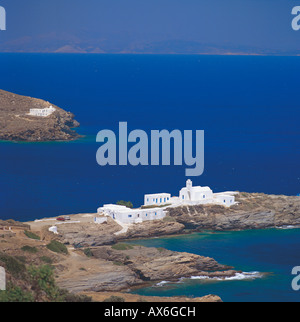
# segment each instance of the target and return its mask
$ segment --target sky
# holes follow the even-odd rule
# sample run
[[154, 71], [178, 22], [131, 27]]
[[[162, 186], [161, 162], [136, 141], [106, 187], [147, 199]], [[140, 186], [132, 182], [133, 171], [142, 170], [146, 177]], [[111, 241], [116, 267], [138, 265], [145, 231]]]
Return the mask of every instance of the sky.
[[295, 52], [300, 51], [300, 31], [295, 31], [290, 27], [293, 17], [291, 13], [294, 6], [300, 5], [300, 0], [192, 0], [58, 0], [0, 0], [0, 6], [5, 7], [7, 14], [7, 31], [0, 31], [0, 51], [54, 51], [65, 46], [85, 50], [96, 50], [106, 52], [155, 51], [211, 51], [261, 52], [272, 53]]

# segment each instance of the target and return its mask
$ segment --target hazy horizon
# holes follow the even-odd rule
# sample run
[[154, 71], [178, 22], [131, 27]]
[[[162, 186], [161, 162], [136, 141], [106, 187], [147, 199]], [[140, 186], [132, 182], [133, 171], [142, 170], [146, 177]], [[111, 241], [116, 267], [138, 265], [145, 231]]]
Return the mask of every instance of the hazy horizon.
[[300, 51], [300, 31], [295, 31], [290, 27], [293, 17], [291, 13], [293, 7], [297, 5], [294, 0], [242, 0], [214, 0], [154, 0], [150, 1], [132, 0], [89, 0], [83, 3], [78, 0], [55, 0], [49, 1], [29, 0], [25, 2], [20, 0], [2, 0], [0, 5], [6, 9], [7, 15], [7, 31], [0, 31], [0, 52], [39, 52], [106, 53], [193, 54], [245, 54], [298, 55]]

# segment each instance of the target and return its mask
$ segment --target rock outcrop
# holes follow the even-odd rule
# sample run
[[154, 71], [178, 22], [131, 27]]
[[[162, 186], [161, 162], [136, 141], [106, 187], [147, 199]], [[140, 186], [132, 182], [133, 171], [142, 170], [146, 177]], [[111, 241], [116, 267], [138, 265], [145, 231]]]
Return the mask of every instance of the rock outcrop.
[[230, 267], [217, 263], [214, 259], [193, 254], [175, 252], [164, 249], [153, 248], [123, 244], [117, 244], [113, 246], [101, 246], [90, 249], [94, 257], [83, 259], [80, 249], [76, 251], [76, 256], [73, 256], [64, 262], [60, 262], [57, 281], [59, 286], [73, 292], [93, 291], [91, 292], [118, 291], [125, 290], [135, 287], [146, 285], [146, 283], [159, 282], [163, 280], [176, 281], [183, 277], [189, 277], [195, 275], [214, 277], [233, 277], [237, 272]]
[[[71, 245], [75, 247], [70, 256], [56, 265], [57, 275], [57, 281], [61, 287], [76, 292], [97, 292], [120, 291], [164, 281], [176, 281], [182, 277], [201, 276], [224, 278], [235, 276], [238, 272], [231, 267], [218, 263], [214, 259], [193, 254], [176, 252], [161, 248], [145, 247], [129, 244], [119, 244], [120, 240], [143, 238], [186, 233], [190, 231], [211, 230], [234, 230], [270, 228], [289, 225], [300, 226], [300, 197], [267, 195], [255, 193], [239, 193], [236, 197], [237, 204], [229, 208], [216, 205], [200, 205], [176, 207], [167, 209], [167, 216], [162, 220], [147, 222], [131, 225], [125, 229], [110, 218], [103, 224], [95, 224], [85, 215], [73, 215], [79, 222], [59, 225], [57, 238], [64, 243]], [[84, 248], [89, 248], [87, 253], [89, 257], [85, 255]], [[49, 225], [49, 221], [45, 221], [44, 225]]]
[[148, 221], [142, 223], [131, 225], [125, 230], [109, 217], [106, 224], [96, 225], [90, 222], [63, 225], [59, 227], [59, 232], [64, 243], [70, 244], [76, 247], [93, 247], [113, 244], [119, 241], [132, 239], [147, 238], [180, 234], [196, 231], [207, 230], [223, 231], [228, 230], [237, 230], [258, 229], [273, 228], [287, 226], [300, 226], [300, 197], [276, 195], [269, 195], [254, 193], [240, 193], [236, 196], [237, 204], [229, 208], [219, 205], [202, 205], [184, 206], [172, 208], [167, 208], [167, 217], [162, 220]]
[[26, 230], [30, 230], [30, 225], [10, 219], [8, 220], [1, 220], [0, 218], [0, 230], [3, 230], [11, 228], [16, 229]]
[[[57, 278], [57, 282], [59, 286], [72, 292], [76, 292], [90, 291], [94, 292], [105, 291], [119, 291], [143, 284], [143, 282], [129, 267], [118, 265], [108, 261], [95, 259], [90, 259], [79, 257], [71, 260], [66, 264], [62, 263], [57, 270], [58, 273]], [[77, 262], [79, 258], [80, 262]]]
[[175, 252], [160, 248], [137, 246], [130, 246], [125, 250], [116, 250], [112, 247], [108, 246], [92, 250], [94, 257], [114, 262], [129, 268], [143, 281], [148, 281], [175, 280], [184, 277], [188, 277], [194, 275], [201, 275], [202, 273], [217, 274], [221, 271], [226, 276], [233, 276], [235, 273], [231, 267], [219, 264], [214, 259], [184, 252]]
[[[14, 94], [6, 91], [0, 90], [0, 140], [11, 141], [26, 141], [30, 142], [41, 141], [67, 141], [76, 139], [80, 137], [72, 128], [78, 127], [79, 123], [75, 120], [73, 114], [43, 100]], [[49, 105], [56, 109], [51, 115], [44, 117], [33, 116], [29, 115], [30, 109], [42, 109], [49, 108]]]
[[133, 225], [125, 232], [121, 234], [118, 234], [123, 228], [110, 218], [109, 217], [107, 222], [99, 225], [92, 223], [79, 223], [64, 225], [60, 225], [58, 231], [61, 236], [63, 243], [70, 244], [77, 248], [84, 247], [93, 247], [113, 244], [121, 240], [137, 238], [148, 238], [152, 237], [170, 235], [182, 233], [185, 227], [183, 224], [175, 222], [166, 222], [162, 220], [152, 221], [145, 222]]
[[115, 221], [110, 218], [109, 217], [107, 223], [100, 224], [96, 224], [88, 222], [84, 223], [73, 223], [59, 226], [58, 229], [59, 236], [60, 236], [63, 243], [72, 245], [76, 248], [89, 247], [93, 247], [114, 244], [117, 240], [115, 233], [123, 229]]
[[174, 297], [168, 297], [148, 296], [144, 296], [136, 294], [127, 293], [121, 292], [88, 292], [83, 294], [93, 298], [92, 299], [97, 302], [102, 302], [114, 296], [123, 298], [125, 302], [162, 302], [173, 303], [177, 302], [182, 303], [195, 303], [200, 302], [198, 303], [215, 302], [222, 302], [221, 297], [214, 295], [208, 295], [203, 297], [197, 298], [186, 297], [182, 296]]
[[291, 225], [296, 226], [300, 226], [300, 197], [277, 195], [269, 195], [258, 193], [241, 193], [235, 197], [238, 204], [228, 208], [217, 205], [204, 205], [184, 206], [173, 208], [168, 208], [168, 215], [174, 220], [184, 225], [186, 229], [199, 230], [214, 230], [218, 231], [231, 230], [262, 229], [279, 227]]
[[183, 224], [176, 222], [169, 222], [162, 220], [155, 221], [148, 221], [138, 224], [133, 225], [128, 229], [126, 233], [118, 235], [118, 240], [126, 239], [141, 238], [147, 238], [163, 236], [170, 235], [178, 234], [182, 233], [185, 227]]

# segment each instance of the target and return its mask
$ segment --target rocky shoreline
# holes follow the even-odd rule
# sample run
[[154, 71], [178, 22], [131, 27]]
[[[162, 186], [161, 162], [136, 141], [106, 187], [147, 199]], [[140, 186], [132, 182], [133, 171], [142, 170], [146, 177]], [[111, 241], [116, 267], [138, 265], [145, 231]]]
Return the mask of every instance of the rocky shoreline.
[[[10, 220], [0, 222], [0, 264], [8, 270], [7, 280], [11, 283], [28, 291], [31, 287], [28, 282], [18, 278], [7, 264], [4, 256], [9, 256], [14, 264], [25, 269], [25, 265], [31, 267], [45, 265], [45, 258], [54, 269], [56, 283], [60, 288], [75, 294], [89, 294], [94, 300], [107, 299], [111, 293], [115, 295], [122, 291], [122, 298], [126, 298], [130, 301], [138, 301], [141, 297], [128, 294], [130, 290], [158, 283], [164, 280], [178, 281], [183, 277], [190, 277], [196, 275], [224, 278], [234, 276], [237, 272], [227, 265], [220, 264], [211, 258], [187, 253], [170, 251], [162, 248], [146, 247], [121, 243], [114, 243], [105, 246], [85, 247], [76, 248], [71, 245], [67, 245], [67, 251], [61, 252], [47, 247], [54, 241], [63, 241], [61, 234], [55, 235], [48, 231], [49, 224], [39, 225], [42, 223], [20, 223]], [[193, 302], [221, 302], [220, 298], [214, 295], [210, 295], [203, 298], [192, 299]], [[161, 301], [188, 301], [188, 298], [165, 298]], [[160, 301], [160, 299], [143, 297], [142, 301]], [[59, 227], [66, 227], [70, 225], [62, 225]]]
[[[115, 246], [102, 246], [90, 249], [90, 258], [84, 262], [80, 262], [81, 267], [85, 274], [78, 270], [74, 270], [75, 260], [72, 261], [72, 269], [63, 269], [59, 272], [57, 280], [58, 285], [73, 292], [88, 292], [127, 291], [131, 289], [138, 288], [154, 284], [164, 280], [177, 281], [183, 277], [199, 276], [218, 277], [222, 278], [235, 276], [237, 272], [228, 266], [220, 264], [211, 258], [192, 254], [175, 252], [163, 249], [122, 244], [115, 244]], [[68, 268], [71, 263], [67, 261], [61, 264]], [[76, 250], [77, 256], [82, 256], [82, 250]]]
[[[101, 268], [96, 269], [86, 268], [89, 274], [69, 273], [68, 264], [60, 271], [58, 281], [63, 287], [76, 292], [98, 292], [121, 291], [165, 281], [177, 281], [182, 277], [201, 276], [212, 278], [229, 278], [241, 273], [232, 267], [218, 263], [214, 259], [203, 257], [193, 254], [173, 252], [168, 250], [144, 247], [125, 243], [129, 240], [184, 234], [206, 230], [218, 231], [274, 228], [287, 225], [300, 225], [300, 197], [267, 195], [255, 193], [240, 193], [235, 197], [238, 203], [230, 208], [214, 205], [201, 205], [166, 208], [167, 215], [163, 220], [149, 221], [132, 225], [126, 230], [110, 218], [104, 224], [93, 224], [92, 219], [95, 214], [85, 214], [71, 215], [71, 223], [59, 225], [57, 238], [68, 247], [73, 247], [76, 254], [81, 256], [87, 248], [92, 256], [87, 260], [91, 264]], [[49, 234], [44, 228], [45, 237]], [[34, 224], [31, 224], [32, 229], [36, 229]]]
[[[19, 254], [20, 250], [15, 246], [19, 243], [24, 244], [28, 243], [22, 232], [29, 229], [41, 238], [37, 243], [41, 250], [45, 251], [45, 244], [52, 240], [56, 240], [67, 246], [69, 254], [56, 256], [53, 265], [55, 269], [57, 282], [60, 287], [75, 293], [87, 293], [94, 294], [95, 298], [100, 298], [113, 292], [127, 292], [133, 289], [157, 284], [163, 281], [176, 282], [182, 279], [195, 277], [220, 279], [235, 278], [245, 273], [236, 270], [227, 263], [219, 263], [211, 258], [188, 253], [171, 251], [161, 248], [145, 247], [125, 242], [143, 238], [149, 238], [185, 234], [210, 230], [216, 231], [276, 228], [284, 226], [300, 226], [300, 197], [267, 195], [254, 193], [239, 193], [236, 197], [238, 204], [228, 208], [222, 206], [208, 205], [187, 206], [174, 208], [166, 208], [167, 216], [161, 220], [151, 221], [130, 225], [126, 230], [116, 222], [110, 218], [104, 224], [94, 224], [93, 219], [96, 214], [84, 214], [70, 215], [71, 221], [59, 224], [55, 218], [21, 224], [13, 221], [4, 221], [0, 223], [4, 227], [12, 226], [11, 230], [5, 232], [5, 238], [12, 241], [10, 250], [7, 243], [2, 243], [5, 247], [5, 251]], [[47, 231], [52, 224], [57, 226], [58, 234]], [[215, 301], [221, 301], [218, 297], [213, 296], [206, 298]], [[31, 257], [30, 262], [35, 261]], [[18, 236], [22, 237], [15, 241]]]
[[163, 220], [149, 221], [132, 225], [123, 233], [118, 233], [123, 229], [117, 223], [109, 218], [107, 223], [102, 225], [95, 225], [92, 223], [84, 223], [70, 224], [61, 226], [59, 230], [63, 242], [78, 247], [91, 247], [109, 245], [122, 241], [145, 238], [160, 237], [173, 235], [188, 234], [193, 232], [210, 231], [227, 231], [257, 229], [277, 228], [287, 226], [300, 226], [300, 197], [277, 195], [269, 195], [258, 193], [240, 193], [236, 196], [237, 204], [229, 208], [216, 205], [203, 205], [185, 206], [173, 208], [171, 207], [166, 209], [167, 215]]
[[[81, 136], [72, 129], [80, 126], [79, 124], [74, 118], [73, 114], [65, 111], [57, 106], [43, 100], [15, 94], [6, 91], [0, 90], [0, 140], [7, 141], [39, 142], [50, 141], [68, 141], [80, 138]], [[46, 117], [41, 117], [29, 115], [30, 109], [42, 109], [49, 108], [49, 105], [56, 109], [52, 114]]]
[[207, 205], [187, 206], [168, 209], [168, 216], [175, 221], [184, 225], [185, 229], [189, 229], [195, 231], [207, 230], [222, 231], [273, 228], [288, 226], [300, 226], [300, 197], [296, 196], [274, 195], [269, 195], [261, 193], [250, 193], [240, 192], [236, 197], [237, 204], [228, 208], [216, 205]]

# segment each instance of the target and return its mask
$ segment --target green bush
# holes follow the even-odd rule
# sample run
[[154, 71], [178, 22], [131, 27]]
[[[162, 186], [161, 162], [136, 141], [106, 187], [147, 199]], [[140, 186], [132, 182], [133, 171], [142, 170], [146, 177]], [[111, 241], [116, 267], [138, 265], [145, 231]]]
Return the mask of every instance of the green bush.
[[48, 264], [52, 264], [52, 262], [53, 262], [51, 258], [47, 256], [42, 256], [40, 259], [44, 262]]
[[23, 263], [26, 263], [26, 257], [24, 256], [15, 256], [15, 258], [19, 261]]
[[27, 298], [29, 299], [34, 298], [35, 301], [39, 301], [62, 302], [90, 302], [92, 298], [85, 296], [80, 296], [74, 295], [65, 290], [60, 289], [56, 284], [54, 277], [54, 271], [52, 267], [48, 265], [36, 266], [31, 265], [27, 270], [28, 274], [28, 279], [31, 284], [31, 288], [34, 292], [31, 297], [26, 293], [23, 294], [22, 291], [19, 295], [22, 300]]
[[87, 249], [83, 249], [85, 250], [83, 251], [86, 256], [89, 257], [93, 257], [93, 254], [90, 248], [85, 248]]
[[92, 298], [88, 296], [84, 295], [78, 295], [71, 293], [70, 293], [66, 291], [66, 294], [64, 296], [64, 302], [92, 302]]
[[172, 217], [168, 216], [167, 216], [163, 218], [163, 221], [166, 222], [176, 222], [176, 219]]
[[47, 246], [48, 249], [54, 252], [59, 253], [68, 254], [68, 252], [67, 247], [63, 244], [55, 240], [52, 240]]
[[170, 206], [172, 204], [164, 204], [162, 205], [150, 205], [144, 206], [146, 205], [141, 206], [141, 209], [147, 209], [158, 208], [162, 208]]
[[53, 269], [49, 265], [37, 266], [30, 265], [26, 270], [25, 265], [21, 263], [13, 257], [0, 252], [0, 261], [1, 265], [4, 265], [8, 272], [16, 278], [13, 283], [9, 280], [6, 291], [0, 291], [0, 302], [39, 302], [44, 301], [49, 302], [92, 302], [90, 297], [72, 294], [65, 290], [60, 289], [55, 282]]
[[32, 232], [25, 230], [24, 233], [27, 237], [32, 239], [39, 240], [40, 240], [40, 237]]
[[26, 245], [27, 246], [23, 246], [21, 249], [26, 252], [33, 253], [37, 253], [38, 251], [39, 250], [35, 247], [33, 247]]
[[7, 287], [6, 291], [0, 291], [0, 302], [33, 302], [34, 300], [34, 296], [30, 292], [22, 290], [21, 288], [10, 283], [7, 286]]
[[7, 271], [15, 277], [19, 277], [21, 278], [25, 275], [26, 271], [26, 267], [24, 263], [21, 262], [15, 258], [4, 253], [1, 253], [0, 251], [0, 263], [4, 263], [0, 266], [4, 265]]
[[28, 271], [33, 288], [36, 291], [38, 298], [42, 291], [43, 292], [44, 292], [51, 301], [62, 301], [63, 299], [60, 292], [59, 288], [56, 286], [52, 268], [48, 265], [44, 265], [39, 267], [31, 266], [28, 269]]
[[135, 248], [131, 245], [123, 243], [118, 243], [110, 247], [113, 249], [118, 250], [127, 250]]
[[103, 301], [104, 302], [125, 302], [124, 298], [117, 296], [112, 296], [108, 298]]
[[120, 200], [121, 201], [117, 201], [117, 205], [120, 205], [125, 206], [129, 208], [133, 208], [133, 206], [132, 202], [128, 201]]

